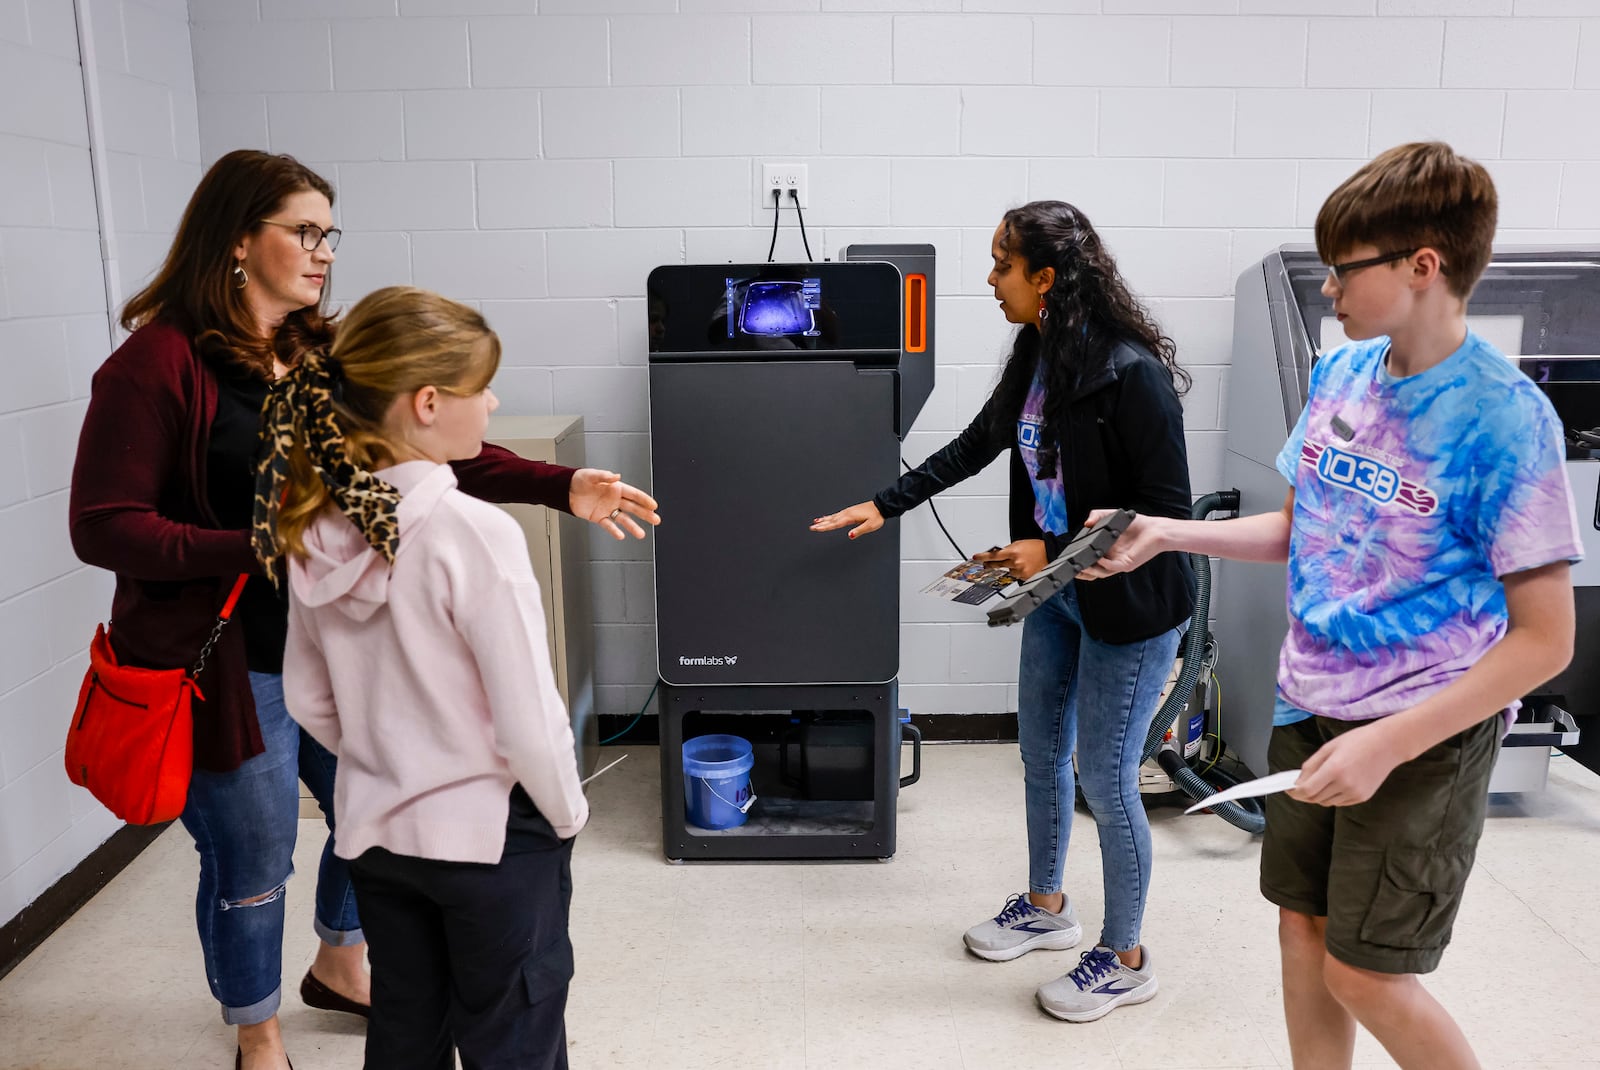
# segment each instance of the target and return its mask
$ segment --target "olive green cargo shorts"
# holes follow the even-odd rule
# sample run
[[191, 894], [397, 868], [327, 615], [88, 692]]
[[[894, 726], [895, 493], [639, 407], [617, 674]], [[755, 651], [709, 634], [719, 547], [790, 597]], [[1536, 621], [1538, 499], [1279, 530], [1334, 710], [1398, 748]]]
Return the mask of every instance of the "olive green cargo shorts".
[[[1327, 918], [1326, 948], [1337, 959], [1355, 967], [1388, 974], [1420, 974], [1435, 970], [1447, 945], [1485, 821], [1488, 782], [1497, 758], [1504, 722], [1498, 714], [1396, 767], [1370, 800], [1354, 806], [1324, 807], [1296, 801], [1281, 793], [1268, 797], [1260, 879], [1262, 895], [1276, 905], [1305, 915]], [[1324, 742], [1364, 724], [1317, 717], [1272, 729], [1268, 758], [1271, 772], [1300, 767]]]

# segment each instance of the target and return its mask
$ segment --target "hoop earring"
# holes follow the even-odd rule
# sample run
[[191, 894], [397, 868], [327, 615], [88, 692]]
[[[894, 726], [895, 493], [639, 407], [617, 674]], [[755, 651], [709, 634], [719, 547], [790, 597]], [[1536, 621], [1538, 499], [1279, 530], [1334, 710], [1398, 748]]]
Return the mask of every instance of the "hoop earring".
[[248, 276], [241, 264], [237, 264], [231, 272], [231, 276], [234, 280], [234, 289], [243, 289], [248, 283]]
[[1038, 310], [1038, 317], [1041, 323], [1048, 318], [1049, 314], [1044, 295], [1040, 295]]

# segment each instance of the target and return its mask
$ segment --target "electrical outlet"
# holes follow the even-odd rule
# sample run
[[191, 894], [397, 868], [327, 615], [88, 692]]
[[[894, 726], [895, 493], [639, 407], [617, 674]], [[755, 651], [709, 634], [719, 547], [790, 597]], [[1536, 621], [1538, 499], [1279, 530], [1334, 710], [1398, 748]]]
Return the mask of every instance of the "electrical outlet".
[[807, 166], [803, 164], [763, 164], [762, 180], [758, 193], [758, 200], [761, 206], [769, 210], [773, 208], [773, 190], [779, 190], [781, 205], [786, 208], [792, 207], [794, 202], [790, 195], [791, 189], [797, 194], [801, 208], [809, 208], [807, 176]]

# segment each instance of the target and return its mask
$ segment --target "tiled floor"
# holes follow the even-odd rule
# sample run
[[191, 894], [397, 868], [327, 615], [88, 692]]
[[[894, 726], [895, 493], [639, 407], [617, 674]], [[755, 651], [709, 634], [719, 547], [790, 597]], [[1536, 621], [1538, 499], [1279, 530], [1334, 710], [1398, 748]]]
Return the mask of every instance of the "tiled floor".
[[[1163, 985], [1157, 999], [1086, 1026], [1055, 1022], [1034, 1008], [1032, 990], [1074, 962], [1073, 954], [1036, 953], [1005, 965], [966, 957], [958, 935], [1026, 882], [1020, 772], [1014, 745], [929, 747], [922, 781], [900, 797], [900, 852], [890, 864], [667, 865], [661, 857], [656, 751], [646, 747], [594, 784], [593, 820], [578, 847], [572, 929], [579, 961], [567, 1015], [574, 1068], [918, 1068], [1263, 1068], [1289, 1065], [1278, 990], [1273, 912], [1255, 893], [1257, 844], [1219, 820], [1163, 807], [1154, 813], [1156, 872], [1145, 932]], [[1497, 800], [1449, 956], [1430, 984], [1461, 1019], [1487, 1068], [1600, 1069], [1600, 927], [1593, 922], [1600, 879], [1600, 779], [1558, 757], [1546, 794]], [[0, 1068], [218, 1070], [231, 1064], [233, 1042], [208, 997], [192, 927], [195, 858], [183, 831], [174, 829], [0, 984]], [[307, 1009], [290, 993], [282, 1015], [290, 1052], [300, 1070], [359, 1066], [362, 1040], [359, 1022]], [[309, 885], [320, 841], [317, 823], [305, 821], [291, 893], [284, 979], [292, 994], [313, 953]], [[1099, 862], [1092, 821], [1080, 812], [1068, 863], [1069, 889], [1092, 937], [1101, 910]], [[1370, 1037], [1361, 1037], [1358, 1065], [1392, 1066]]]

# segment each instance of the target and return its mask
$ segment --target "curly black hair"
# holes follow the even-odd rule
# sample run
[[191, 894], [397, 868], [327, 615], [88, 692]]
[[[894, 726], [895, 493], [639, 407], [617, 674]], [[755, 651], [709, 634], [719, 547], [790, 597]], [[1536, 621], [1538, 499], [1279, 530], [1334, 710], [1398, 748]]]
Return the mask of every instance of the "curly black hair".
[[1019, 330], [995, 391], [995, 419], [1015, 421], [1042, 360], [1045, 396], [1042, 444], [1038, 453], [1039, 477], [1055, 474], [1067, 402], [1081, 382], [1106, 363], [1118, 342], [1128, 341], [1143, 347], [1171, 371], [1178, 394], [1186, 393], [1192, 378], [1176, 363], [1176, 346], [1129, 289], [1108, 249], [1085, 215], [1077, 207], [1062, 201], [1034, 201], [1004, 213], [999, 247], [1009, 256], [1020, 257], [1028, 274], [1052, 266], [1056, 278], [1043, 298], [1045, 315], [1038, 326], [1024, 325]]

